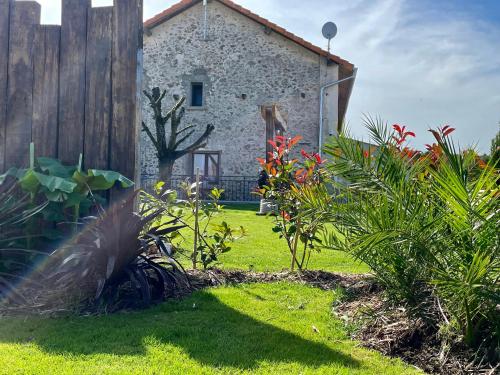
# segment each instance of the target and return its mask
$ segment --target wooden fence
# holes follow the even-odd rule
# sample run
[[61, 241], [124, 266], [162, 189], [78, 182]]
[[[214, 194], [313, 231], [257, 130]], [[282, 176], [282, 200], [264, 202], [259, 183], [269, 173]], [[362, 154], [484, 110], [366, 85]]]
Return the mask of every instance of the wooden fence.
[[41, 6], [35, 1], [0, 0], [0, 173], [12, 166], [22, 167], [27, 165], [29, 160], [29, 143], [34, 142], [37, 156], [56, 157], [68, 164], [77, 164], [80, 154], [84, 154], [84, 166], [88, 168], [111, 169], [118, 171], [130, 178], [138, 177], [137, 140], [141, 116], [142, 38], [142, 0], [115, 0], [115, 5], [111, 7], [92, 8], [90, 0], [62, 0], [62, 26], [40, 25]]

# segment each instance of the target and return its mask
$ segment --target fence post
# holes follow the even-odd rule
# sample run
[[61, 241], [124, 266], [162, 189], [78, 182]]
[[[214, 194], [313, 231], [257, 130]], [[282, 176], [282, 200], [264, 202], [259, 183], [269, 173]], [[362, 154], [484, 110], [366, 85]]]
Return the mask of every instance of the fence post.
[[0, 173], [3, 173], [7, 169], [4, 163], [5, 158], [6, 136], [5, 137], [6, 126], [7, 92], [9, 48], [9, 21], [11, 4], [11, 0], [0, 0]]
[[62, 7], [60, 57], [59, 116], [58, 158], [64, 163], [76, 165], [80, 154], [83, 153], [85, 117], [85, 70], [87, 35], [87, 19], [91, 4], [90, 0], [62, 0]]
[[22, 2], [18, 1], [12, 4], [10, 15], [9, 50], [8, 85], [8, 97], [6, 127], [6, 150], [5, 163], [6, 167], [16, 166], [23, 167], [28, 165], [29, 145], [31, 141], [33, 100], [33, 52], [35, 29], [40, 22], [41, 8], [37, 2], [33, 1]]

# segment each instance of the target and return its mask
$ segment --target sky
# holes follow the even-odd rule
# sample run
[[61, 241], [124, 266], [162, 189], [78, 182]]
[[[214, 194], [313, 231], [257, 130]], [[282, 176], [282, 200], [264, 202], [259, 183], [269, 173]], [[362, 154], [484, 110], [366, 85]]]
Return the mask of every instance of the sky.
[[[235, 2], [272, 21], [318, 46], [326, 48], [326, 41], [321, 34], [322, 25], [329, 20], [335, 22], [340, 30], [332, 43], [332, 53], [350, 61], [359, 68], [346, 119], [353, 135], [368, 140], [363, 124], [363, 116], [381, 117], [391, 125], [395, 123], [405, 125], [417, 133], [413, 146], [422, 148], [423, 144], [432, 142], [432, 137], [427, 129], [449, 124], [457, 129], [455, 136], [463, 147], [474, 146], [481, 152], [489, 151], [491, 140], [499, 129], [500, 115], [500, 0], [266, 0], [234, 0]], [[42, 23], [60, 23], [60, 0], [38, 0], [42, 5]], [[144, 0], [144, 19], [148, 18], [176, 3], [176, 0]], [[111, 5], [113, 0], [93, 0], [93, 6]]]

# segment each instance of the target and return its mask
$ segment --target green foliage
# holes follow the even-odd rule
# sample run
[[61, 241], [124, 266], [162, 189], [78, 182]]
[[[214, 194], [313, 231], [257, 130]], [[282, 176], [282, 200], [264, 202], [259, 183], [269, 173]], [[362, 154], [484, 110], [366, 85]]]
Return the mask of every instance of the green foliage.
[[383, 122], [369, 120], [366, 124], [377, 149], [368, 151], [361, 143], [344, 135], [337, 136], [326, 149], [332, 160], [328, 167], [337, 180], [335, 184], [338, 191], [334, 199], [325, 189], [302, 199], [303, 205], [311, 210], [327, 213], [332, 224], [326, 244], [331, 248], [348, 252], [368, 264], [393, 299], [398, 302], [406, 302], [416, 310], [435, 304], [434, 299], [442, 304], [445, 315], [458, 325], [466, 343], [473, 346], [481, 344], [481, 339], [490, 340], [500, 329], [500, 322], [496, 308], [500, 301], [500, 264], [498, 224], [500, 213], [498, 201], [498, 170], [491, 165], [484, 165], [474, 152], [457, 150], [449, 135], [454, 129], [447, 127], [434, 131], [437, 143], [427, 148], [431, 151], [425, 155], [405, 147], [406, 137], [415, 135], [398, 125], [394, 126], [395, 132], [391, 132]]
[[[197, 268], [197, 264], [201, 264], [204, 270], [219, 262], [219, 256], [228, 252], [232, 249], [229, 244], [245, 236], [245, 229], [241, 226], [235, 230], [224, 221], [219, 224], [213, 223], [213, 219], [223, 211], [223, 207], [219, 202], [224, 191], [216, 188], [211, 189], [209, 196], [209, 201], [202, 201], [196, 194], [196, 184], [183, 183], [182, 188], [186, 195], [187, 200], [183, 203], [187, 209], [188, 215], [183, 217], [183, 222], [192, 230], [195, 237], [196, 247], [191, 254], [191, 259], [193, 264], [193, 268]], [[191, 224], [194, 220], [195, 224]]]
[[274, 201], [279, 212], [275, 212], [275, 224], [272, 230], [286, 241], [291, 257], [291, 272], [297, 266], [300, 271], [307, 268], [312, 251], [316, 249], [315, 244], [322, 243], [318, 233], [323, 227], [323, 215], [312, 214], [306, 211], [301, 203], [302, 197], [310, 194], [314, 195], [318, 189], [323, 189], [322, 180], [324, 171], [321, 167], [322, 161], [318, 154], [309, 154], [303, 150], [301, 151], [302, 161], [292, 157], [293, 149], [302, 137], [287, 138], [280, 136], [268, 141], [273, 150], [269, 155], [268, 160], [258, 159], [268, 180], [260, 190], [261, 197]]
[[[126, 188], [133, 186], [133, 182], [118, 172], [102, 170], [90, 169], [85, 173], [81, 169], [81, 164], [76, 166], [65, 166], [57, 159], [42, 157], [33, 160], [30, 167], [26, 169], [10, 168], [5, 174], [0, 176], [0, 185], [10, 177], [14, 177], [22, 191], [29, 195], [33, 206], [40, 202], [47, 202], [46, 207], [37, 216], [45, 222], [55, 223], [72, 222], [76, 231], [81, 216], [88, 213], [91, 207], [103, 203], [104, 199], [93, 192], [106, 191], [117, 185]], [[28, 226], [27, 230], [29, 237], [33, 236], [34, 219], [32, 219]], [[52, 231], [47, 231], [51, 237], [59, 237], [60, 233]], [[31, 249], [33, 244], [28, 244]]]
[[[203, 201], [196, 196], [196, 184], [183, 183], [181, 188], [187, 198], [186, 200], [178, 201], [176, 192], [171, 190], [165, 190], [165, 183], [159, 182], [155, 188], [155, 194], [146, 196], [148, 206], [165, 209], [163, 221], [177, 220], [185, 226], [194, 239], [192, 251], [181, 248], [177, 250], [188, 254], [194, 269], [200, 264], [205, 269], [219, 263], [219, 256], [227, 253], [233, 248], [229, 245], [245, 236], [246, 232], [244, 227], [233, 228], [225, 221], [214, 223], [215, 219], [224, 211], [219, 202], [224, 191], [216, 188], [212, 189], [209, 195], [209, 201]], [[184, 245], [181, 241], [177, 241], [180, 246]]]

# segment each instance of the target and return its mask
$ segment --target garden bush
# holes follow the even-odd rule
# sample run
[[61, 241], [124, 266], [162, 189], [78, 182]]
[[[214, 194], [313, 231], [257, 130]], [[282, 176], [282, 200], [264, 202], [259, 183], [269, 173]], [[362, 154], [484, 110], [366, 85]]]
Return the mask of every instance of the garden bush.
[[500, 173], [493, 165], [484, 163], [473, 150], [459, 150], [451, 138], [454, 129], [448, 126], [431, 131], [437, 142], [426, 146], [427, 152], [420, 152], [409, 147], [408, 140], [416, 135], [399, 124], [389, 128], [382, 122], [368, 119], [366, 123], [374, 148], [355, 140], [344, 134], [338, 136], [325, 148], [331, 159], [327, 166], [331, 176], [330, 182], [337, 192], [333, 194], [326, 189], [319, 190], [313, 195], [299, 196], [302, 210], [310, 215], [327, 214], [331, 226], [327, 227], [327, 247], [348, 252], [369, 265], [393, 301], [406, 304], [416, 313], [427, 312], [432, 305], [439, 313], [441, 322], [459, 333], [466, 344], [472, 347], [489, 347], [491, 356], [499, 343], [500, 321], [498, 308], [500, 301], [500, 269], [498, 224], [500, 217], [498, 178]]
[[324, 170], [321, 166], [323, 162], [319, 154], [310, 154], [301, 149], [301, 158], [294, 156], [294, 147], [300, 141], [301, 137], [288, 138], [278, 135], [275, 140], [268, 141], [272, 148], [267, 159], [258, 159], [262, 169], [259, 192], [262, 197], [274, 201], [279, 211], [275, 217], [275, 224], [273, 231], [286, 241], [291, 257], [291, 272], [296, 266], [300, 271], [307, 268], [312, 251], [316, 249], [315, 244], [322, 242], [317, 235], [323, 227], [324, 218], [321, 214], [315, 215], [309, 215], [304, 211], [300, 201], [302, 196], [315, 195], [317, 190], [324, 190], [323, 180]]
[[146, 206], [160, 209], [164, 211], [162, 222], [168, 222], [175, 221], [185, 226], [189, 233], [193, 235], [193, 250], [183, 248], [184, 242], [175, 244], [172, 240], [169, 245], [175, 247], [177, 252], [187, 254], [190, 259], [193, 269], [197, 269], [199, 264], [205, 270], [219, 263], [219, 256], [232, 250], [230, 244], [246, 235], [245, 227], [241, 226], [234, 228], [225, 221], [219, 224], [212, 222], [223, 210], [223, 206], [219, 203], [224, 191], [214, 187], [208, 195], [208, 200], [202, 201], [196, 193], [196, 183], [192, 184], [186, 181], [181, 184], [181, 190], [186, 199], [179, 201], [177, 191], [166, 189], [166, 182], [157, 182], [153, 194], [143, 194], [143, 202]]

